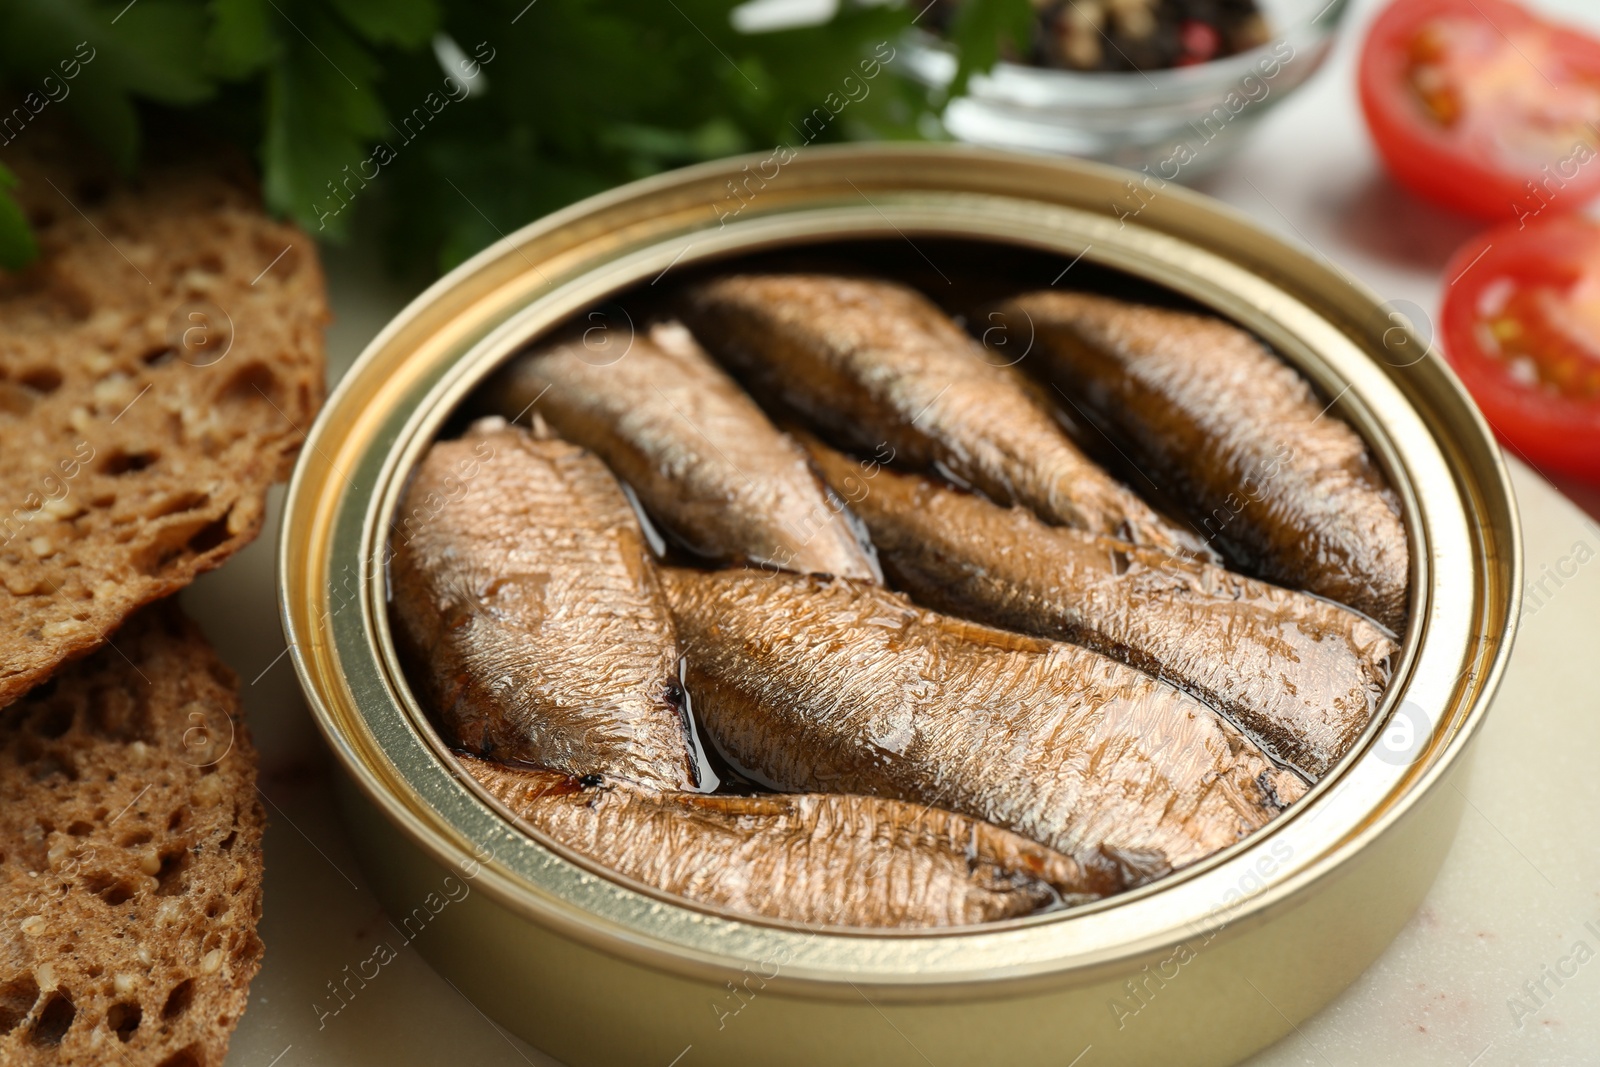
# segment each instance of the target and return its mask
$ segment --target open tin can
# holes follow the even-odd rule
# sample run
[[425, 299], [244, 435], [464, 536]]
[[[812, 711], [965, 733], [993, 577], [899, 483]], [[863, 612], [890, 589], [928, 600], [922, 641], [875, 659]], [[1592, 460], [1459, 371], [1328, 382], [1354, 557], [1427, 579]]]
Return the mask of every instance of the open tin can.
[[[281, 609], [295, 664], [313, 711], [344, 772], [342, 800], [355, 847], [383, 903], [399, 918], [427, 908], [426, 928], [414, 942], [436, 968], [498, 1022], [570, 1064], [940, 1064], [1227, 1064], [1271, 1043], [1330, 1000], [1378, 956], [1422, 900], [1455, 834], [1469, 749], [1510, 652], [1520, 589], [1520, 537], [1506, 470], [1484, 423], [1444, 364], [1364, 288], [1214, 202], [1173, 186], [1130, 199], [1129, 174], [1101, 166], [950, 147], [880, 146], [789, 151], [701, 166], [632, 184], [554, 214], [497, 243], [428, 289], [374, 340], [332, 397], [305, 443], [286, 504], [280, 563]], [[856, 247], [934, 278], [965, 256], [1042, 268], [1106, 270], [1197, 302], [1253, 332], [1293, 365], [1366, 440], [1401, 500], [1411, 548], [1411, 611], [1403, 649], [1380, 710], [1356, 747], [1288, 812], [1243, 841], [1149, 886], [1091, 905], [983, 926], [923, 932], [816, 929], [719, 913], [634, 886], [518, 829], [457, 769], [408, 689], [388, 631], [384, 563], [406, 476], [472, 389], [529, 340], [632, 291], [711, 264], [786, 254], [847, 254]]]

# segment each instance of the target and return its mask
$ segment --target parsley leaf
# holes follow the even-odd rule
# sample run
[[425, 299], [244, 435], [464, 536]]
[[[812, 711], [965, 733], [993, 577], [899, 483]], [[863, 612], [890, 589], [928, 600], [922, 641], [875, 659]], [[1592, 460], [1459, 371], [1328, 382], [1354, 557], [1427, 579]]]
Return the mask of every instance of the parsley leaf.
[[[0, 70], [19, 91], [43, 92], [47, 77], [65, 85], [64, 105], [122, 168], [131, 171], [136, 161], [139, 142], [135, 98], [179, 106], [194, 105], [210, 97], [213, 86], [193, 62], [202, 50], [207, 17], [200, 6], [188, 0], [144, 0], [123, 9], [86, 0], [13, 0], [0, 6]], [[77, 69], [76, 77], [62, 82], [67, 63]]]
[[290, 216], [316, 236], [341, 238], [346, 234], [349, 216], [344, 209], [363, 183], [354, 170], [367, 154], [367, 145], [387, 132], [384, 110], [374, 84], [381, 67], [356, 39], [329, 15], [312, 8], [279, 15], [298, 38], [279, 35], [285, 47], [268, 72], [263, 188], [268, 207]]
[[959, 56], [957, 71], [946, 91], [946, 99], [952, 99], [963, 94], [972, 75], [992, 68], [1000, 56], [1002, 47], [1007, 42], [1019, 51], [1026, 50], [1032, 32], [1033, 12], [1029, 0], [963, 0], [956, 12], [948, 37], [957, 48]]
[[274, 20], [281, 17], [271, 7], [267, 0], [215, 0], [211, 5], [212, 21], [205, 45], [203, 65], [208, 72], [225, 79], [238, 80], [255, 74], [280, 57], [282, 46], [274, 27]]
[[38, 250], [21, 209], [8, 192], [19, 181], [12, 172], [0, 164], [0, 267], [13, 270], [19, 269], [37, 256]]
[[[918, 6], [845, 2], [821, 25], [758, 33], [741, 32], [729, 18], [737, 0], [488, 0], [447, 6], [435, 0], [136, 0], [0, 0], [0, 82], [25, 95], [66, 60], [81, 68], [62, 107], [125, 168], [137, 162], [140, 121], [179, 122], [257, 148], [266, 205], [324, 239], [341, 239], [360, 215], [383, 223], [396, 260], [447, 267], [534, 218], [597, 191], [668, 168], [745, 151], [764, 152], [850, 138], [940, 136], [936, 109], [923, 89], [892, 70], [898, 45]], [[962, 80], [994, 62], [1005, 36], [1017, 39], [1027, 28], [1028, 0], [965, 0], [956, 26]], [[0, 257], [12, 263], [27, 252], [26, 228], [10, 201], [0, 198]]]
[[334, 0], [333, 5], [342, 17], [366, 39], [373, 43], [389, 43], [405, 48], [414, 48], [428, 42], [439, 27], [439, 12], [432, 0]]

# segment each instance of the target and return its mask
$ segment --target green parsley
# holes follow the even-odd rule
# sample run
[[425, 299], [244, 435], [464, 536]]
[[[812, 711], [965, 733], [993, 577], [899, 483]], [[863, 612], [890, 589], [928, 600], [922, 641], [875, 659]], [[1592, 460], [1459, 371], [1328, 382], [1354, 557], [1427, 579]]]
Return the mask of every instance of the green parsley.
[[[61, 108], [124, 171], [137, 169], [143, 128], [180, 121], [241, 144], [258, 162], [267, 206], [325, 240], [345, 239], [355, 218], [371, 212], [398, 257], [444, 269], [525, 222], [591, 193], [669, 168], [741, 152], [845, 139], [937, 137], [937, 111], [923, 90], [892, 73], [891, 59], [917, 9], [842, 1], [839, 11], [823, 24], [756, 33], [735, 29], [729, 0], [496, 0], [448, 5], [422, 0], [0, 0], [0, 153], [46, 108]], [[989, 65], [1014, 0], [971, 0], [959, 29], [964, 71]], [[0, 168], [0, 266], [15, 269], [37, 254], [25, 220], [7, 191], [16, 179]]]

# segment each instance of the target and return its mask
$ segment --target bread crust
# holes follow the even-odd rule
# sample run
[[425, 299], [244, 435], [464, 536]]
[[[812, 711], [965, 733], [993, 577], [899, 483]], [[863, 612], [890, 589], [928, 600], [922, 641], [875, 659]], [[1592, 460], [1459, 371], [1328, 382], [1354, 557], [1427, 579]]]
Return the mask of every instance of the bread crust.
[[65, 668], [50, 681], [0, 712], [0, 1022], [0, 1061], [11, 1066], [61, 1063], [218, 1067], [264, 951], [256, 930], [261, 911], [264, 815], [257, 795], [255, 753], [239, 707], [236, 678], [170, 600], [139, 612], [119, 633], [115, 644]]
[[100, 647], [131, 612], [188, 584], [250, 541], [261, 527], [267, 488], [286, 476], [323, 397], [325, 298], [315, 247], [306, 234], [264, 216], [248, 171], [216, 160], [151, 161], [137, 183], [113, 179], [61, 132], [40, 124], [0, 158], [21, 180], [14, 194], [34, 225], [42, 256], [23, 271], [0, 277], [0, 554], [0, 707], [20, 696], [65, 661]]

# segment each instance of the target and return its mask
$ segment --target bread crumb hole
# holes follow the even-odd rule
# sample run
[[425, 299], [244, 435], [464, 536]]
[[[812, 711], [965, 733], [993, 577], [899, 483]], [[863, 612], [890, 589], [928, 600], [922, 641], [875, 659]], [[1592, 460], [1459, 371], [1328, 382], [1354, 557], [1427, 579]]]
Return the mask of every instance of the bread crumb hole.
[[120, 1002], [112, 1005], [107, 1011], [106, 1021], [108, 1026], [124, 1044], [130, 1041], [142, 1020], [142, 1009], [137, 1003]]
[[194, 992], [194, 979], [183, 979], [169, 994], [161, 1010], [161, 1019], [168, 1021], [178, 1018], [188, 1010], [193, 1000]]
[[57, 989], [50, 994], [29, 1035], [29, 1042], [39, 1046], [59, 1046], [75, 1019], [76, 1010], [70, 998], [64, 991]]
[[167, 822], [167, 829], [169, 833], [177, 830], [182, 827], [187, 818], [187, 807], [180, 807], [171, 813]]
[[186, 848], [162, 852], [160, 868], [156, 876], [158, 883], [157, 896], [169, 896], [182, 894], [187, 888], [182, 875], [190, 864], [190, 854]]
[[159, 1063], [156, 1067], [205, 1067], [203, 1056], [198, 1045], [192, 1044], [176, 1052]]
[[120, 448], [110, 452], [100, 465], [101, 473], [117, 476], [141, 471], [152, 465], [159, 457], [155, 451], [129, 452]]
[[144, 574], [157, 575], [190, 556], [189, 541], [208, 525], [203, 517], [190, 515], [169, 523], [156, 525], [147, 542], [130, 554], [129, 563]]
[[270, 400], [274, 398], [278, 381], [271, 368], [261, 363], [251, 363], [242, 367], [231, 376], [219, 391], [217, 400], [224, 402], [256, 401], [261, 395]]
[[52, 393], [59, 389], [63, 381], [63, 376], [57, 368], [49, 366], [38, 366], [26, 370], [17, 378], [23, 385], [39, 393], [47, 395]]
[[81, 820], [76, 820], [70, 824], [67, 830], [68, 834], [75, 837], [83, 837], [89, 835], [93, 829], [93, 825], [87, 821]]
[[114, 907], [119, 906], [137, 894], [137, 886], [127, 879], [108, 872], [100, 871], [87, 874], [83, 880], [87, 888], [102, 899], [108, 905]]
[[127, 849], [138, 847], [148, 844], [154, 837], [149, 830], [135, 830], [125, 834], [118, 840], [119, 847]]
[[231, 851], [237, 839], [237, 831], [230, 831], [228, 835], [220, 842], [219, 847], [220, 851]]
[[141, 363], [147, 366], [159, 366], [171, 361], [176, 354], [175, 349], [165, 344], [151, 348], [139, 356]]
[[197, 554], [203, 554], [216, 548], [228, 541], [230, 537], [228, 526], [229, 512], [203, 526], [189, 537], [187, 546]]
[[31, 975], [23, 975], [0, 986], [0, 1037], [9, 1034], [28, 1016], [39, 995], [39, 986]]

